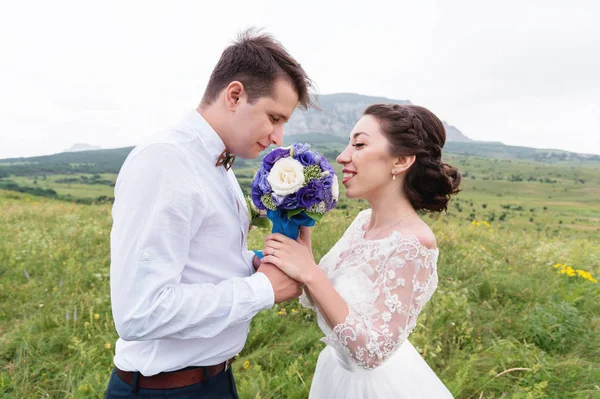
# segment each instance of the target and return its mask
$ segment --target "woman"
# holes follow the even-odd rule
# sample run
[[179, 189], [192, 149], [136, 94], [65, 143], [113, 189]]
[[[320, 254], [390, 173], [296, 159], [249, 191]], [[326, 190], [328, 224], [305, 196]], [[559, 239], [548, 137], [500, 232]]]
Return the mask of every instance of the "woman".
[[318, 324], [326, 336], [322, 339], [328, 346], [320, 353], [310, 393], [311, 398], [452, 398], [451, 394], [407, 339], [416, 323], [419, 312], [432, 295], [437, 286], [437, 267], [438, 251], [433, 233], [418, 215], [419, 211], [441, 212], [446, 209], [451, 195], [457, 193], [461, 177], [457, 170], [441, 161], [442, 148], [445, 142], [445, 130], [440, 120], [427, 109], [418, 106], [377, 104], [369, 106], [350, 134], [350, 144], [336, 159], [342, 166], [347, 197], [365, 199], [372, 208], [359, 214], [341, 238], [317, 266], [312, 255], [309, 229], [303, 228], [298, 242], [276, 233], [267, 237], [262, 261], [271, 263], [304, 285], [302, 304], [317, 310]]

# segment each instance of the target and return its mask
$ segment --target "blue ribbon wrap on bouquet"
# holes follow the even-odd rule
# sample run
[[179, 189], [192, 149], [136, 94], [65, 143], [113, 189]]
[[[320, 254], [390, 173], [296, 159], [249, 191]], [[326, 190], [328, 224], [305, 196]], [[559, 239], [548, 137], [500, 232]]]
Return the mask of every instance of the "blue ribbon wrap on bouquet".
[[[315, 225], [316, 221], [307, 215], [304, 211], [289, 218], [288, 219], [287, 211], [283, 210], [267, 210], [267, 217], [272, 221], [272, 233], [279, 233], [294, 240], [296, 240], [299, 236], [300, 226], [306, 226], [311, 227]], [[255, 250], [253, 251], [259, 259], [263, 257], [262, 251]]]

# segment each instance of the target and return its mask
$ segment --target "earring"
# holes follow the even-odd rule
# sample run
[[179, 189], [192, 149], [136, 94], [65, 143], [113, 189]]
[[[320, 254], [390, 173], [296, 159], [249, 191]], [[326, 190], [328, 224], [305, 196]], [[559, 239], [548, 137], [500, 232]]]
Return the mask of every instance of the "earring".
[[396, 176], [397, 175], [393, 174], [393, 180], [396, 180]]

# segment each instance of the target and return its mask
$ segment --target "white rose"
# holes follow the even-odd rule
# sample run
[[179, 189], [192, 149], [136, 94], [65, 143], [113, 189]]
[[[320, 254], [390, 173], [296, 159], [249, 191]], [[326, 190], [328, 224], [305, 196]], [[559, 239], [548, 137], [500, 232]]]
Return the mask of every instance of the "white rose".
[[283, 158], [275, 162], [267, 178], [268, 181], [276, 195], [283, 196], [295, 193], [301, 188], [305, 181], [303, 167], [300, 162], [290, 157], [286, 158]]
[[336, 199], [336, 202], [339, 198], [340, 193], [339, 191], [339, 187], [338, 178], [336, 174], [334, 174], [332, 186], [332, 195], [335, 201]]

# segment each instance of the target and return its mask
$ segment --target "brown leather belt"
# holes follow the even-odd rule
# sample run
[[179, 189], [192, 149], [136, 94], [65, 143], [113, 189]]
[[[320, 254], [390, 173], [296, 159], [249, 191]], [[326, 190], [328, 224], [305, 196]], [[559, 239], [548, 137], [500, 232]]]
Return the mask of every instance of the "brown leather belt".
[[[171, 389], [180, 388], [202, 382], [228, 369], [231, 363], [231, 359], [220, 364], [213, 366], [200, 367], [178, 371], [161, 373], [148, 377], [138, 374], [137, 388], [154, 389]], [[115, 367], [115, 371], [119, 378], [128, 384], [133, 385], [135, 372], [130, 372], [121, 370]], [[204, 371], [207, 369], [208, 375]]]

